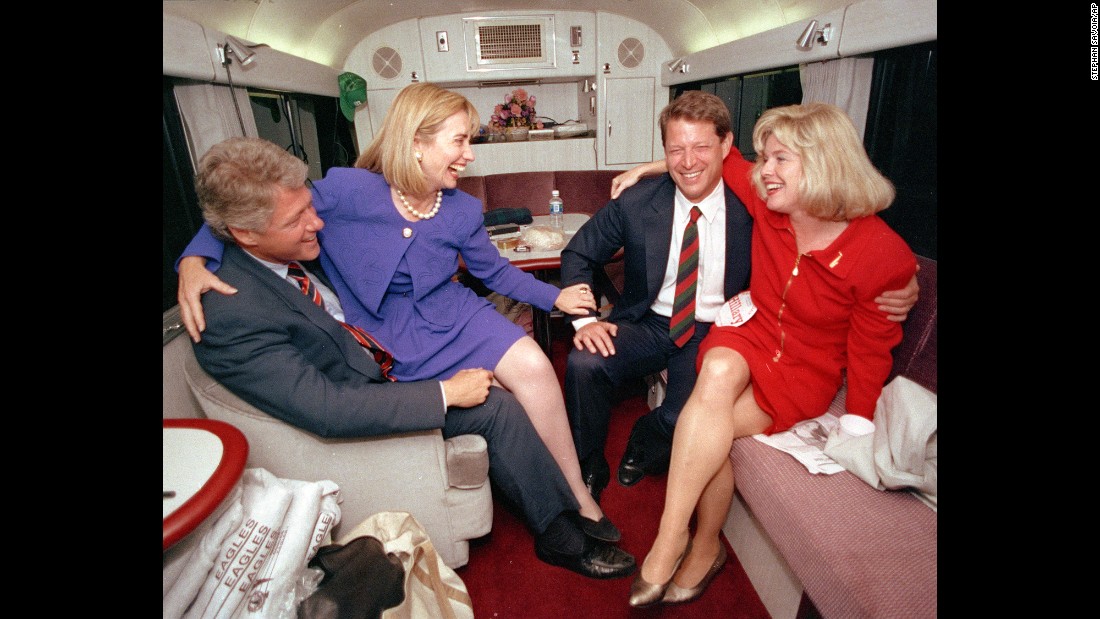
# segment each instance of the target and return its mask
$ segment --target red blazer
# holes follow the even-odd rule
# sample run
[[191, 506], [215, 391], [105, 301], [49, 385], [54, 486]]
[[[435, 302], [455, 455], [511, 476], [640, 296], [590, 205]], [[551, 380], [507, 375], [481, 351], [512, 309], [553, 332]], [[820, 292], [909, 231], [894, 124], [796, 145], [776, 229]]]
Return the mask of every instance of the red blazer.
[[908, 245], [877, 215], [855, 219], [828, 248], [800, 256], [786, 215], [767, 210], [766, 202], [757, 195], [748, 176], [752, 166], [735, 151], [725, 161], [724, 178], [754, 218], [750, 288], [758, 313], [741, 327], [715, 327], [700, 348], [700, 359], [708, 347], [719, 343], [736, 349], [749, 359], [755, 399], [776, 421], [768, 433], [782, 431], [798, 421], [823, 414], [847, 375], [848, 388], [846, 404], [847, 412], [873, 418], [876, 403], [892, 365], [891, 351], [902, 339], [901, 323], [889, 321], [873, 301], [883, 291], [903, 288], [915, 272], [916, 259]]

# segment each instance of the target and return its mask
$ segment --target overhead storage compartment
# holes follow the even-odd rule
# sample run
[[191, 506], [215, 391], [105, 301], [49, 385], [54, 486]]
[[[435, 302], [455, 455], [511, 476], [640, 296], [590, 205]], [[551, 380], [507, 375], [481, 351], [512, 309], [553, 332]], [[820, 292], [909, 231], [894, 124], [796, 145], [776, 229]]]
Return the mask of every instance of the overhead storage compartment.
[[844, 17], [844, 37], [838, 42], [841, 56], [849, 56], [929, 41], [937, 40], [937, 0], [877, 0], [856, 3], [847, 7]]
[[209, 52], [206, 47], [206, 38], [202, 26], [198, 24], [180, 17], [163, 13], [162, 54], [162, 74], [202, 81], [215, 81], [215, 69]]
[[248, 42], [256, 58], [245, 67], [234, 59], [229, 68], [230, 76], [219, 58], [219, 47], [226, 45], [226, 32], [205, 28], [189, 20], [163, 13], [163, 75], [227, 84], [232, 80], [233, 86], [262, 88], [335, 97], [339, 96], [338, 71], [334, 68], [274, 49], [259, 42]]
[[[937, 0], [864, 0], [760, 33], [686, 55], [679, 60], [690, 66], [690, 70], [662, 75], [662, 84], [667, 86], [707, 79], [860, 55], [937, 39]], [[831, 38], [826, 45], [815, 45], [808, 51], [801, 50], [794, 44], [812, 18], [831, 27]]]

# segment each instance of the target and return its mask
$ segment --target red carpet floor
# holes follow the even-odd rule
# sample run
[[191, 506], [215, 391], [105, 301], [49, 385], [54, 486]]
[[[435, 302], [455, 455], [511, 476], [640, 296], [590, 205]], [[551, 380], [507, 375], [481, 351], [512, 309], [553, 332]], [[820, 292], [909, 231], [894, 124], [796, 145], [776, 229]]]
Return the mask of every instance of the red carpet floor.
[[[680, 605], [659, 605], [645, 609], [632, 609], [628, 602], [633, 576], [608, 580], [590, 579], [565, 569], [544, 564], [535, 557], [532, 536], [521, 517], [498, 502], [495, 506], [493, 528], [489, 535], [471, 542], [470, 562], [456, 571], [467, 586], [473, 602], [474, 615], [479, 619], [545, 618], [718, 617], [745, 619], [767, 619], [769, 615], [728, 544], [730, 559], [702, 596], [693, 602]], [[635, 556], [640, 567], [656, 533], [663, 505], [667, 475], [646, 478], [631, 488], [621, 487], [615, 478], [615, 471], [625, 449], [626, 441], [634, 421], [648, 411], [643, 388], [634, 389], [616, 406], [610, 427], [606, 456], [612, 470], [612, 479], [601, 498], [601, 506], [623, 533], [621, 547]], [[564, 361], [567, 355], [568, 335], [556, 325], [553, 358], [560, 380], [564, 375]]]

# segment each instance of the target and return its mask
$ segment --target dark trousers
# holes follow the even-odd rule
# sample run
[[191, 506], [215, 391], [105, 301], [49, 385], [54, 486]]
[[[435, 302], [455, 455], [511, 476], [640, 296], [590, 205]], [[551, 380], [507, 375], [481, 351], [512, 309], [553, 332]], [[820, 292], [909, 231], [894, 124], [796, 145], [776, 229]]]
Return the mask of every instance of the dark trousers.
[[678, 417], [696, 382], [695, 362], [700, 342], [709, 330], [711, 323], [696, 323], [694, 336], [681, 348], [677, 348], [669, 336], [669, 319], [649, 311], [637, 323], [619, 322], [617, 335], [613, 339], [616, 353], [608, 357], [573, 348], [568, 357], [565, 379], [565, 401], [580, 462], [594, 454], [602, 455], [606, 443], [614, 390], [626, 381], [639, 378], [668, 369], [668, 382], [666, 394], [662, 404], [650, 413], [654, 418], [656, 428], [670, 440]]
[[471, 408], [448, 408], [443, 434], [444, 438], [467, 434], [480, 435], [486, 440], [488, 447], [490, 478], [508, 499], [521, 509], [529, 526], [538, 534], [543, 533], [551, 521], [563, 511], [577, 510], [579, 506], [557, 463], [537, 433], [525, 411], [512, 394], [502, 389], [493, 387], [485, 403]]

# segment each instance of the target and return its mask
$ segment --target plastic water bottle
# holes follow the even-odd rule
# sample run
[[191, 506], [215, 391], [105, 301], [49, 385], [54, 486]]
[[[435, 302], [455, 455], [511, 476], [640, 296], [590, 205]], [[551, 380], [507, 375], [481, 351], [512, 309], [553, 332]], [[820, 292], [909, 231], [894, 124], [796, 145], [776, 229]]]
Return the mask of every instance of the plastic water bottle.
[[552, 190], [552, 196], [549, 203], [549, 210], [551, 227], [555, 230], [564, 231], [564, 204], [560, 196], [559, 190]]

